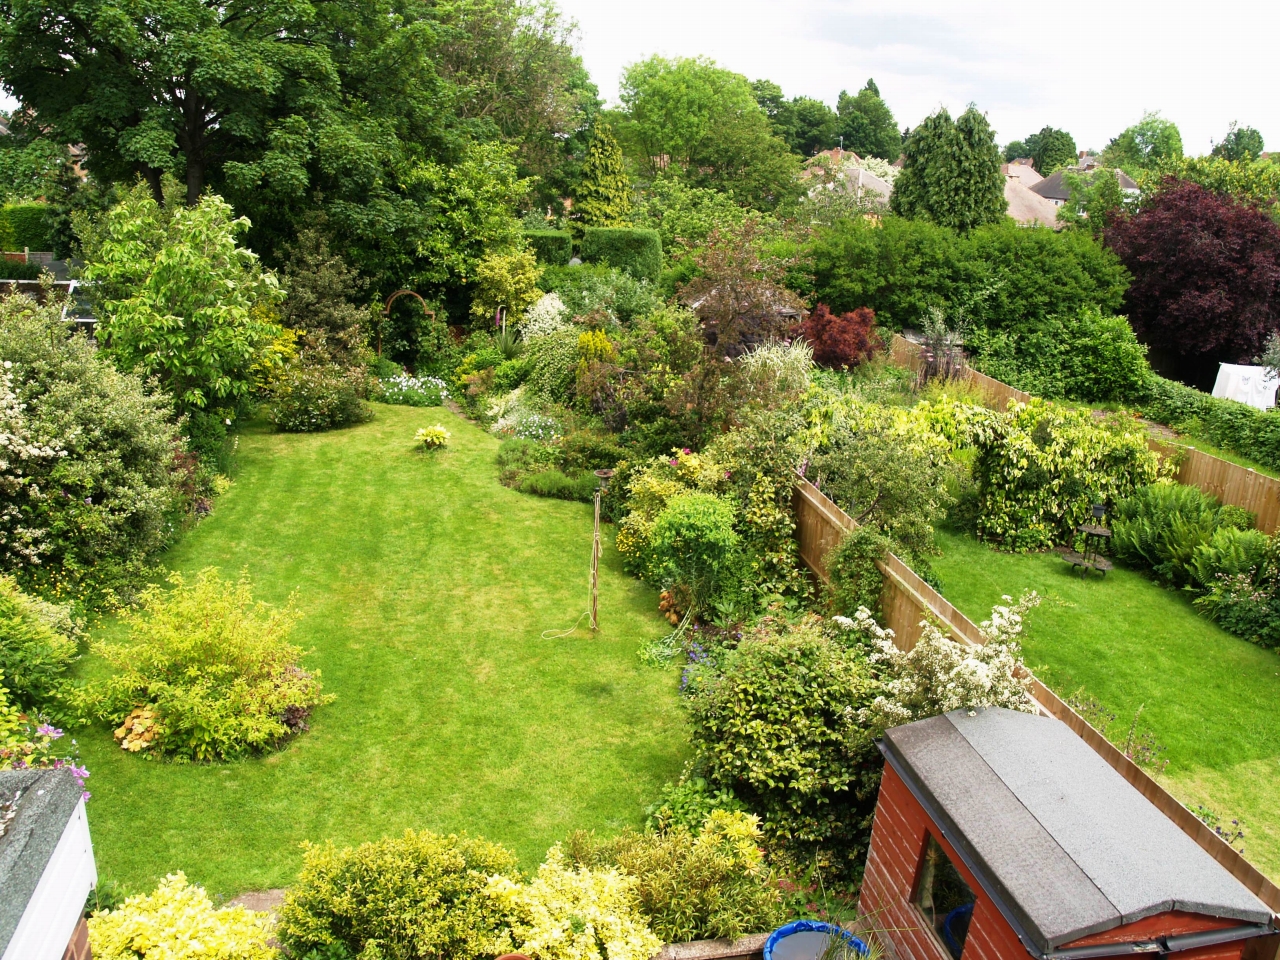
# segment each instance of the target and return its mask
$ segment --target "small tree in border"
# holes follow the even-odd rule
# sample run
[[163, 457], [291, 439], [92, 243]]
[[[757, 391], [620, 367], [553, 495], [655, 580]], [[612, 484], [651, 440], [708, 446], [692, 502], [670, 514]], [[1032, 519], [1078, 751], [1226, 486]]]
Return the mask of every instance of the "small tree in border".
[[819, 304], [800, 326], [801, 333], [812, 346], [814, 362], [824, 366], [845, 369], [854, 367], [872, 358], [882, 344], [875, 332], [875, 312], [866, 306], [837, 316], [824, 304]]

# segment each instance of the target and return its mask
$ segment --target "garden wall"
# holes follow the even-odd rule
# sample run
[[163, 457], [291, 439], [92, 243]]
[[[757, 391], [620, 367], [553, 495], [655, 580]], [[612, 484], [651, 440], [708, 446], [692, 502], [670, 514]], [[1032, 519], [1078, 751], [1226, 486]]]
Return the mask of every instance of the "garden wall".
[[[1210, 455], [1191, 447], [1151, 438], [1149, 442], [1150, 448], [1166, 458], [1175, 458], [1179, 464], [1176, 482], [1196, 487], [1224, 503], [1240, 507], [1256, 515], [1256, 528], [1270, 536], [1280, 530], [1280, 481], [1256, 471]], [[970, 368], [966, 371], [968, 378], [1000, 405], [1006, 405], [1010, 398], [1026, 403], [1032, 396]], [[890, 357], [895, 364], [917, 372], [922, 364], [920, 346], [895, 333], [891, 344]]]
[[[1042, 713], [1064, 722], [1131, 784], [1274, 911], [1280, 915], [1280, 888], [1268, 879], [1073, 710], [1052, 691], [1033, 677], [1030, 691]], [[895, 630], [895, 641], [902, 649], [911, 650], [921, 633], [920, 622], [929, 616], [937, 620], [954, 638], [978, 645], [984, 641], [976, 626], [893, 554], [877, 564], [884, 576], [882, 602], [885, 626]], [[799, 478], [793, 496], [799, 556], [819, 579], [827, 580], [826, 555], [856, 523], [852, 518], [807, 480]], [[1272, 942], [1263, 956], [1280, 960], [1280, 944]]]

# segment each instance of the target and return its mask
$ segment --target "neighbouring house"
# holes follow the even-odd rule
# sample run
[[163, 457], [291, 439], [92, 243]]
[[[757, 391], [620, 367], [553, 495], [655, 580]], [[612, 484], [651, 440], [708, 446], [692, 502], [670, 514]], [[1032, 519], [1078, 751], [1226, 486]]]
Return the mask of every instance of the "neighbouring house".
[[81, 784], [68, 769], [26, 769], [0, 772], [0, 906], [0, 960], [90, 960], [88, 932], [83, 916], [86, 899], [98, 881]]
[[801, 182], [820, 177], [820, 182], [811, 188], [810, 193], [820, 189], [842, 189], [853, 194], [859, 199], [866, 199], [879, 205], [887, 206], [892, 190], [892, 184], [862, 168], [862, 158], [855, 153], [837, 147], [817, 154], [806, 163], [800, 174]]
[[969, 712], [961, 710], [887, 730], [881, 748], [886, 760], [860, 902], [860, 912], [872, 918], [898, 960], [1080, 960], [1147, 953], [1177, 960], [1239, 960], [1252, 954], [1275, 956], [1275, 918], [1268, 907], [1064, 724], [1055, 719], [998, 708]]
[[[1098, 168], [1096, 164], [1092, 166], [1073, 166], [1057, 171], [1030, 187], [1032, 191], [1060, 207], [1070, 198], [1071, 193], [1067, 178], [1067, 174], [1082, 174]], [[1113, 171], [1119, 182], [1122, 192], [1130, 196], [1136, 196], [1139, 192], [1138, 186], [1134, 180], [1119, 169]]]
[[1044, 179], [1034, 167], [1030, 159], [1018, 159], [1002, 165], [1001, 172], [1007, 177], [1015, 177], [1023, 186], [1030, 187]]
[[1007, 214], [1020, 224], [1048, 226], [1057, 229], [1060, 225], [1057, 219], [1057, 206], [1045, 198], [1038, 195], [1017, 175], [1006, 175], [1004, 193], [1007, 204]]

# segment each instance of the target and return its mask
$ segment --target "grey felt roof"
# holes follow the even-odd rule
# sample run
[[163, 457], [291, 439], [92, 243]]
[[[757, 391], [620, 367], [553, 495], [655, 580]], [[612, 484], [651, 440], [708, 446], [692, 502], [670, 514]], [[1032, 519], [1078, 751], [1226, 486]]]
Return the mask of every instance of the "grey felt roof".
[[1270, 910], [1058, 719], [994, 708], [969, 714], [962, 710], [891, 729], [884, 735], [883, 752], [1020, 935], [1043, 953], [1082, 937], [1173, 909], [1264, 925], [1271, 921]]
[[7, 803], [21, 790], [15, 814], [0, 838], [0, 940], [0, 954], [4, 953], [70, 818], [74, 812], [84, 789], [68, 770], [0, 770], [0, 803]]

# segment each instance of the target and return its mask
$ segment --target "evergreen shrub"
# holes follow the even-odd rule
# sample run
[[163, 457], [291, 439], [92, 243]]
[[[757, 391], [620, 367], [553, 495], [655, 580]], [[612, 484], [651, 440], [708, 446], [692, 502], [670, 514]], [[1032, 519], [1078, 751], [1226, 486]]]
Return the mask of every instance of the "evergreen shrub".
[[525, 230], [523, 235], [535, 253], [539, 263], [557, 266], [567, 265], [573, 254], [572, 236], [568, 231], [552, 230]]
[[655, 282], [660, 278], [662, 267], [662, 246], [658, 231], [650, 229], [599, 227], [586, 227], [581, 243], [581, 258], [588, 263], [602, 263], [625, 271], [637, 279], [645, 279]]
[[14, 245], [10, 250], [51, 251], [53, 243], [46, 217], [47, 205], [42, 203], [16, 204], [0, 208], [0, 217], [7, 223], [10, 242]]

